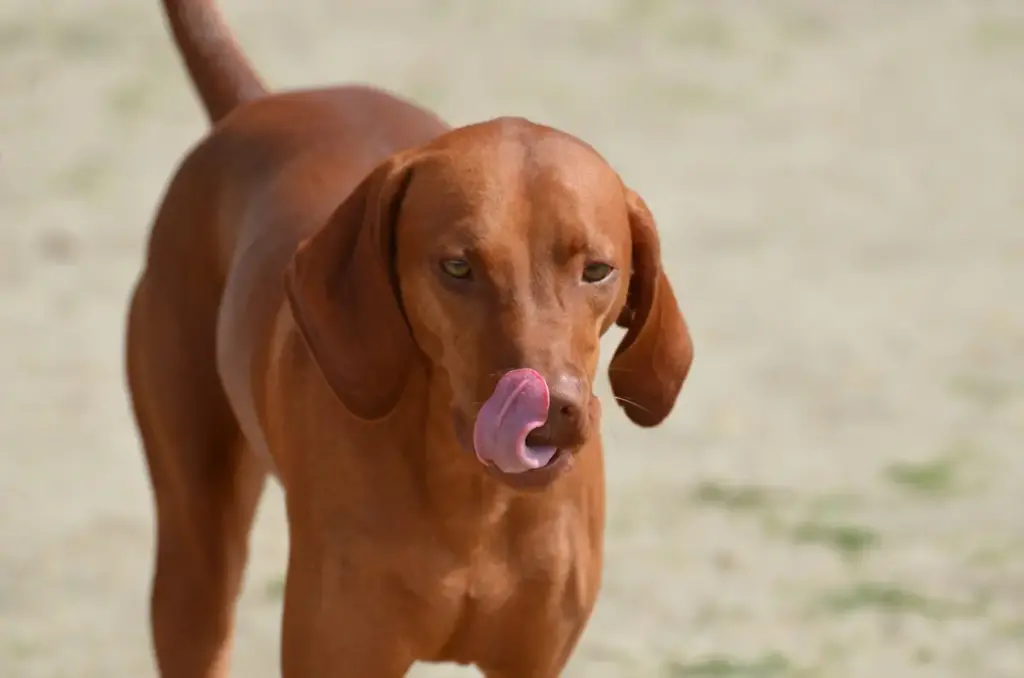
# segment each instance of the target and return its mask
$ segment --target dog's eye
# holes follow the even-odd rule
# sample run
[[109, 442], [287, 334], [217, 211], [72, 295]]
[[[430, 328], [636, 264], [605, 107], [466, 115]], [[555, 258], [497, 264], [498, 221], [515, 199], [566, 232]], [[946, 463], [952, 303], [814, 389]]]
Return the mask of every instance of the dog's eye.
[[614, 270], [612, 266], [608, 264], [600, 262], [593, 262], [586, 265], [583, 270], [582, 278], [584, 282], [591, 283], [598, 283], [609, 277]]
[[469, 262], [463, 259], [446, 259], [441, 262], [441, 269], [449, 276], [456, 279], [465, 279], [469, 278], [472, 271]]

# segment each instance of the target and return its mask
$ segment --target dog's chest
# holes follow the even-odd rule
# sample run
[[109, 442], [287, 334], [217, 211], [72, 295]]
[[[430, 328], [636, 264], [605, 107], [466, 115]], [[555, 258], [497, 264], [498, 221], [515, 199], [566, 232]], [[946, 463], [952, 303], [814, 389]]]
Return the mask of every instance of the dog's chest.
[[495, 521], [481, 538], [477, 546], [463, 554], [438, 556], [437, 588], [441, 596], [435, 601], [445, 608], [450, 623], [439, 659], [447, 661], [475, 662], [483, 660], [482, 649], [504, 645], [503, 638], [514, 646], [534, 641], [518, 637], [543, 632], [558, 635], [571, 632], [583, 624], [593, 604], [600, 564], [596, 545], [590, 543], [585, 518], [578, 507], [568, 504], [542, 520], [524, 525], [508, 518]]

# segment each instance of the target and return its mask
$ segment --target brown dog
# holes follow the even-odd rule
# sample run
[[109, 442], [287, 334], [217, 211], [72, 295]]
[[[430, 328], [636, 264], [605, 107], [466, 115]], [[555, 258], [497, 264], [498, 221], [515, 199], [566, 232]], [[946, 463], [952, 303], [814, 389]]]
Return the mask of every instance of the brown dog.
[[598, 597], [602, 563], [604, 484], [598, 399], [592, 394], [600, 337], [616, 320], [628, 330], [610, 366], [611, 385], [629, 417], [640, 426], [658, 425], [672, 409], [692, 360], [691, 339], [661, 264], [655, 223], [644, 204], [591, 147], [567, 134], [520, 119], [505, 118], [452, 130], [433, 115], [378, 89], [347, 87], [269, 95], [206, 0], [163, 0], [176, 41], [215, 127], [182, 162], [159, 208], [128, 320], [127, 367], [131, 396], [151, 475], [159, 531], [150, 611], [156, 655], [163, 678], [224, 677], [253, 513], [267, 475], [275, 474], [285, 489], [291, 541], [282, 633], [285, 678], [402, 677], [415, 660], [475, 664], [490, 678], [549, 678], [561, 673]]

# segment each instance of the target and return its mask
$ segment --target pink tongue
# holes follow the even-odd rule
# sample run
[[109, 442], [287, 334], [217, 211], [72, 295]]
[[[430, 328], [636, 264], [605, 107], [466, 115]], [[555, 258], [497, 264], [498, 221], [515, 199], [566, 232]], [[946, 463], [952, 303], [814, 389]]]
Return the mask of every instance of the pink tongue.
[[545, 466], [555, 455], [557, 448], [550, 446], [535, 447], [526, 445], [525, 440], [529, 433], [545, 423], [549, 405], [549, 390], [544, 378], [532, 369], [525, 368], [507, 372], [498, 383], [493, 393], [480, 409], [474, 426], [473, 441], [477, 456], [484, 464], [492, 464], [505, 473], [520, 473]]

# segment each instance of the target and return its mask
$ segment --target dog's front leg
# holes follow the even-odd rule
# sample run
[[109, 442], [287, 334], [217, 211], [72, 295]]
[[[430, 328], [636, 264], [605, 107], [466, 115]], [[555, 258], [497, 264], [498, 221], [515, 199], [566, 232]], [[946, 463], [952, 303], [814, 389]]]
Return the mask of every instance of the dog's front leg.
[[406, 675], [415, 659], [407, 632], [407, 618], [403, 619], [401, 609], [395, 604], [394, 591], [387, 590], [379, 574], [364, 570], [331, 549], [311, 548], [293, 535], [285, 593], [282, 639], [282, 678], [400, 678]]

